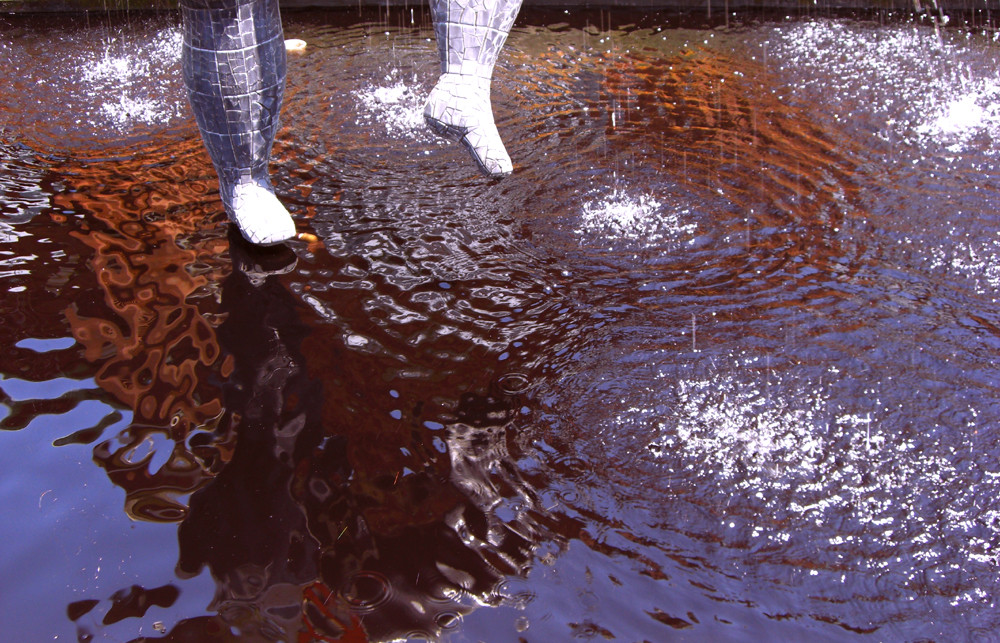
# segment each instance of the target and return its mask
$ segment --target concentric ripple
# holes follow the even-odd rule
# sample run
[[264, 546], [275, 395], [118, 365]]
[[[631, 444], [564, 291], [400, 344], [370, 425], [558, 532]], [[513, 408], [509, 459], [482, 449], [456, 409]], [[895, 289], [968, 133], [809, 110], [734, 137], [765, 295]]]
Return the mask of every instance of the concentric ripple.
[[[23, 75], [0, 89], [0, 294], [3, 320], [0, 435], [12, 445], [0, 490], [17, 515], [4, 577], [27, 579], [12, 592], [14, 638], [109, 637], [130, 640], [152, 629], [194, 636], [237, 630], [277, 638], [560, 640], [571, 638], [728, 640], [749, 631], [777, 639], [976, 640], [996, 632], [1000, 409], [996, 355], [1000, 351], [996, 46], [987, 34], [920, 23], [805, 19], [743, 24], [739, 29], [667, 28], [664, 15], [564, 10], [524, 14], [495, 70], [493, 107], [516, 172], [500, 183], [481, 179], [462, 148], [435, 140], [422, 124], [421, 101], [439, 71], [429, 23], [416, 9], [379, 8], [376, 15], [290, 13], [285, 32], [310, 44], [290, 60], [287, 99], [274, 158], [274, 182], [306, 239], [265, 258], [229, 239], [211, 168], [188, 121], [176, 66], [177, 26], [158, 18], [93, 25], [2, 23], [0, 46]], [[128, 608], [143, 587], [179, 586], [178, 607]], [[79, 479], [102, 500], [83, 506]], [[131, 536], [160, 533], [155, 547]]]

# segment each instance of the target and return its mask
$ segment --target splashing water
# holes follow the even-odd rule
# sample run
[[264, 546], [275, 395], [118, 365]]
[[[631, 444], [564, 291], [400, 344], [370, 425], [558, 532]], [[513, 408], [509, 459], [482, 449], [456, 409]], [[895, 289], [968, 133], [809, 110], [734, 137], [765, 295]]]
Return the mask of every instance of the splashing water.
[[945, 146], [948, 151], [954, 154], [962, 153], [971, 143], [976, 136], [984, 135], [992, 139], [1000, 138], [1000, 86], [994, 79], [980, 79], [963, 87], [958, 96], [949, 101], [944, 101], [930, 112], [926, 120], [915, 127], [916, 134], [925, 142], [935, 141]]
[[688, 454], [690, 462], [700, 462], [723, 481], [730, 481], [749, 468], [758, 476], [773, 477], [780, 471], [785, 474], [807, 476], [815, 474], [825, 444], [814, 428], [824, 409], [824, 399], [814, 394], [798, 404], [791, 400], [776, 400], [759, 388], [742, 389], [724, 381], [710, 380], [685, 380], [677, 383], [676, 393], [679, 404], [672, 420], [662, 419], [657, 423], [663, 436], [649, 446], [654, 452], [680, 448]]
[[[742, 498], [758, 507], [744, 530], [752, 548], [787, 543], [805, 528], [824, 535], [830, 546], [906, 552], [901, 558], [870, 557], [852, 571], [877, 571], [899, 579], [901, 586], [936, 582], [926, 578], [927, 568], [944, 561], [964, 560], [968, 564], [994, 564], [999, 511], [982, 500], [1000, 492], [1000, 473], [962, 465], [974, 459], [979, 411], [971, 407], [959, 416], [970, 437], [946, 442], [915, 433], [906, 427], [906, 411], [880, 398], [873, 388], [862, 391], [866, 399], [846, 401], [822, 383], [802, 384], [788, 374], [774, 373], [758, 386], [749, 384], [737, 371], [755, 366], [754, 360], [739, 365], [732, 375], [721, 373], [709, 379], [681, 380], [656, 397], [673, 399], [673, 403], [631, 408], [618, 422], [654, 422], [659, 435], [647, 447], [672, 475], [701, 480], [722, 496]], [[989, 603], [989, 596], [974, 585], [964, 584], [951, 604]], [[842, 375], [837, 367], [828, 368], [832, 380]]]
[[694, 234], [698, 224], [689, 222], [692, 217], [692, 210], [679, 204], [665, 203], [648, 194], [634, 196], [623, 190], [615, 189], [609, 196], [596, 196], [584, 202], [576, 233], [583, 235], [601, 235], [609, 241], [642, 241], [650, 243], [661, 243], [667, 241], [675, 241]]
[[[792, 85], [792, 93], [805, 97], [821, 91], [834, 105], [863, 104], [887, 124], [879, 136], [920, 146], [945, 145], [950, 152], [960, 153], [978, 133], [995, 138], [1000, 132], [1000, 89], [993, 75], [984, 75], [981, 56], [973, 58], [974, 64], [969, 63], [969, 41], [940, 41], [932, 30], [912, 25], [895, 25], [884, 28], [877, 39], [864, 29], [851, 23], [819, 20], [802, 23], [786, 30], [775, 31], [764, 47], [770, 56], [781, 59], [794, 74], [802, 74], [801, 81]], [[839, 121], [855, 118], [858, 114], [849, 110], [832, 114]]]
[[135, 42], [134, 38], [123, 35], [106, 39], [101, 57], [82, 61], [79, 67], [81, 85], [90, 96], [103, 98], [97, 106], [99, 113], [113, 127], [121, 131], [136, 123], [149, 125], [162, 124], [182, 115], [184, 110], [184, 99], [176, 89], [176, 78], [166, 79], [165, 75], [178, 70], [182, 44], [182, 34], [178, 28], [164, 28], [146, 42]]
[[414, 87], [417, 82], [415, 78], [409, 83], [401, 79], [396, 69], [384, 77], [384, 85], [370, 84], [353, 93], [359, 106], [357, 118], [359, 124], [380, 124], [391, 137], [398, 138], [416, 139], [427, 142], [435, 140], [426, 129], [423, 117], [423, 109], [426, 95]]

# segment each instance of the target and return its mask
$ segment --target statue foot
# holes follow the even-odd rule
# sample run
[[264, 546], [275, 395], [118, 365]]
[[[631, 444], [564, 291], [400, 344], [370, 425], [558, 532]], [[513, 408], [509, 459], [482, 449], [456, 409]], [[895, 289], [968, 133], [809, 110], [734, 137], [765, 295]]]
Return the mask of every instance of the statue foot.
[[444, 73], [431, 92], [424, 109], [425, 122], [439, 135], [449, 140], [462, 143], [468, 150], [482, 173], [489, 177], [500, 178], [509, 175], [513, 169], [511, 159], [507, 153], [494, 122], [490, 98], [490, 80], [452, 73]]
[[278, 244], [295, 237], [296, 233], [294, 222], [286, 209], [278, 200], [270, 186], [252, 182], [236, 184], [232, 191], [232, 198], [226, 209], [230, 219], [237, 227], [244, 238], [254, 244], [264, 246]]

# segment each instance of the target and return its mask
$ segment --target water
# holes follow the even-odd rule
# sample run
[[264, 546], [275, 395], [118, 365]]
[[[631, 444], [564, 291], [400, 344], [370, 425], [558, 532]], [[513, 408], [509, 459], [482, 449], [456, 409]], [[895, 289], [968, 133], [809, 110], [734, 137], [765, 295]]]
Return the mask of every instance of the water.
[[0, 24], [0, 56], [19, 73], [0, 89], [0, 282], [2, 325], [0, 527], [0, 621], [11, 640], [294, 640], [440, 638], [453, 641], [566, 640], [572, 637], [630, 640], [982, 640], [995, 632], [1000, 504], [998, 368], [1000, 274], [997, 49], [993, 32], [953, 24], [938, 37], [929, 22], [814, 19], [760, 20], [723, 30], [630, 13], [525, 13], [504, 52], [493, 89], [497, 117], [517, 170], [500, 184], [482, 180], [464, 154], [425, 132], [419, 113], [438, 64], [426, 15], [396, 10], [387, 16], [292, 12], [285, 33], [309, 44], [290, 59], [287, 101], [275, 154], [275, 183], [302, 230], [317, 240], [259, 253], [231, 238], [180, 85], [177, 16], [104, 16], [88, 24], [7, 17]]

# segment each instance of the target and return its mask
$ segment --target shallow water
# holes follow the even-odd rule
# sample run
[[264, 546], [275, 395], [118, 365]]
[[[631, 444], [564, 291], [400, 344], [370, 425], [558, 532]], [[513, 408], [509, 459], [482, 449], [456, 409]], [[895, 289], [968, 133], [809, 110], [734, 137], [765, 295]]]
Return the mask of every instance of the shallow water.
[[283, 128], [275, 150], [275, 185], [313, 242], [260, 253], [230, 237], [180, 83], [177, 16], [92, 16], [88, 24], [8, 17], [0, 20], [0, 59], [19, 74], [0, 87], [0, 371], [1, 624], [10, 640], [390, 640], [409, 636], [464, 641], [603, 639], [637, 640], [980, 640], [996, 630], [1000, 525], [999, 218], [1000, 93], [993, 33], [955, 26], [938, 36], [928, 23], [796, 18], [711, 28], [622, 13], [523, 14], [497, 69], [493, 102], [516, 172], [498, 184], [479, 178], [466, 155], [426, 132], [419, 114], [438, 64], [426, 15], [395, 10], [388, 17], [338, 13], [288, 13], [285, 36], [310, 43], [302, 55], [291, 55]]

